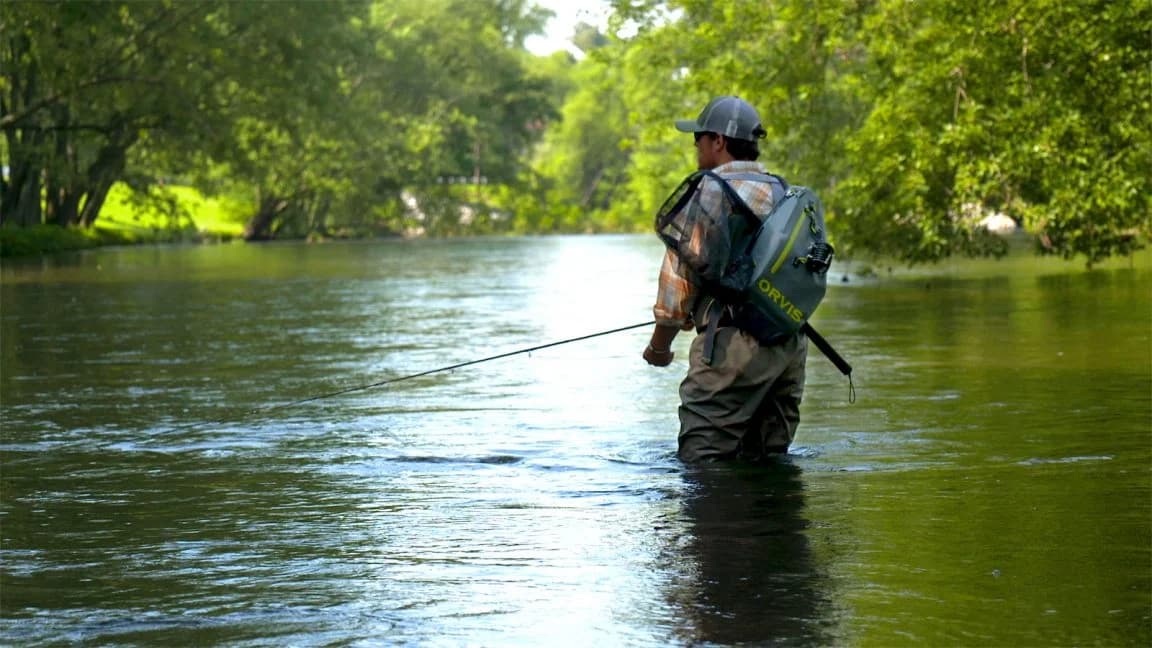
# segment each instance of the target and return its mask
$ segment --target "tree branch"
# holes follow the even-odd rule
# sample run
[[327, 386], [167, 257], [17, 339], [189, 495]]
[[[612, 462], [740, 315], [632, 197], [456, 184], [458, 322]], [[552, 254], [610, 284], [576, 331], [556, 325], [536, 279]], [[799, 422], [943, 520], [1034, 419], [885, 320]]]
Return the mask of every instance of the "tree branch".
[[27, 105], [20, 112], [7, 114], [0, 116], [0, 130], [7, 130], [15, 127], [18, 123], [27, 119], [36, 113], [52, 106], [65, 98], [93, 87], [117, 83], [136, 83], [152, 85], [163, 85], [163, 79], [115, 76], [96, 79], [78, 84], [73, 87], [42, 98]]

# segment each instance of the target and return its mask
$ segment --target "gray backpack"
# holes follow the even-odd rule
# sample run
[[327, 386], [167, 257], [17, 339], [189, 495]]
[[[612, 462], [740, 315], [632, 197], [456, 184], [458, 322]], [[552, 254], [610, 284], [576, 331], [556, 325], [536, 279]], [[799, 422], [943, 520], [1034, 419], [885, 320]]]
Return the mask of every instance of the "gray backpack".
[[[827, 273], [835, 250], [827, 240], [823, 207], [816, 194], [806, 187], [791, 186], [777, 175], [741, 174], [734, 179], [771, 183], [776, 200], [773, 209], [761, 220], [721, 176], [706, 170], [690, 175], [665, 204], [657, 218], [657, 230], [663, 241], [697, 274], [707, 294], [727, 306], [735, 324], [764, 343], [796, 333], [808, 320], [825, 296]], [[701, 210], [685, 210], [705, 177], [719, 182], [725, 196], [726, 208], [718, 214], [706, 214]]]
[[[807, 321], [825, 297], [828, 270], [835, 250], [828, 241], [822, 203], [810, 188], [789, 185], [783, 178], [774, 175], [740, 174], [731, 178], [773, 184], [774, 208], [761, 220], [724, 178], [707, 169], [688, 176], [663, 204], [656, 216], [656, 230], [662, 241], [695, 273], [704, 290], [723, 311], [731, 323], [766, 344], [802, 331], [850, 381], [850, 402], [856, 397], [851, 385], [851, 367]], [[716, 214], [700, 209], [687, 209], [705, 177], [721, 183], [727, 207]], [[709, 316], [704, 351], [705, 362], [710, 363], [715, 331], [721, 316]]]

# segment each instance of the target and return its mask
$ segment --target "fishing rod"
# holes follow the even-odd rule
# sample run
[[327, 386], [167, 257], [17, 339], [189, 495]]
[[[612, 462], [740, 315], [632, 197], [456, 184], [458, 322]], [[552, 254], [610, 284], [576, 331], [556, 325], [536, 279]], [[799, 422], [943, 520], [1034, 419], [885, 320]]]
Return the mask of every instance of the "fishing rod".
[[[287, 408], [351, 393], [382, 387], [391, 384], [523, 354], [621, 332], [655, 325], [654, 321], [645, 322], [552, 342], [432, 369], [362, 385], [354, 386], [274, 405], [249, 410], [233, 416], [179, 426], [171, 428], [172, 432], [191, 428], [234, 421], [247, 417]], [[851, 368], [816, 331], [805, 325], [805, 331], [814, 343], [849, 378], [851, 386]]]
[[257, 408], [229, 417], [174, 427], [172, 432], [200, 426], [224, 423], [272, 411], [301, 405], [346, 394], [380, 387], [399, 382], [518, 355], [625, 331], [655, 325], [654, 320], [642, 323], [626, 326], [507, 352], [483, 358], [468, 361], [362, 385], [337, 390], [280, 404]]
[[282, 404], [278, 407], [289, 407], [350, 393], [379, 387], [394, 383], [491, 361], [562, 345], [652, 325], [653, 321], [641, 323], [530, 347], [452, 365], [376, 382], [370, 384], [347, 388]]

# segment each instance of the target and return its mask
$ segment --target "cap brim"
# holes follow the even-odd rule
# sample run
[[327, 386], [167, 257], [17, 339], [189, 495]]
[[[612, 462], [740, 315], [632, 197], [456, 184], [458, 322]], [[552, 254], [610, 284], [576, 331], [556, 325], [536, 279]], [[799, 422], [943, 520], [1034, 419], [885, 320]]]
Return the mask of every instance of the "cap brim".
[[689, 133], [693, 133], [698, 131], [699, 125], [696, 120], [677, 120], [674, 125], [678, 131]]

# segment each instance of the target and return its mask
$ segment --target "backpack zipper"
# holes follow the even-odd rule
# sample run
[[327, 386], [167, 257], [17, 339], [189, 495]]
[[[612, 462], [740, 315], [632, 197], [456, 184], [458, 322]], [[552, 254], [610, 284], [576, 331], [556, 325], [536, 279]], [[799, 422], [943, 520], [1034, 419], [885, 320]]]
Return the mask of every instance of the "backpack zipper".
[[801, 211], [793, 227], [788, 240], [781, 252], [779, 256], [772, 265], [770, 272], [774, 274], [780, 269], [791, 250], [798, 236], [807, 214], [807, 209]]

